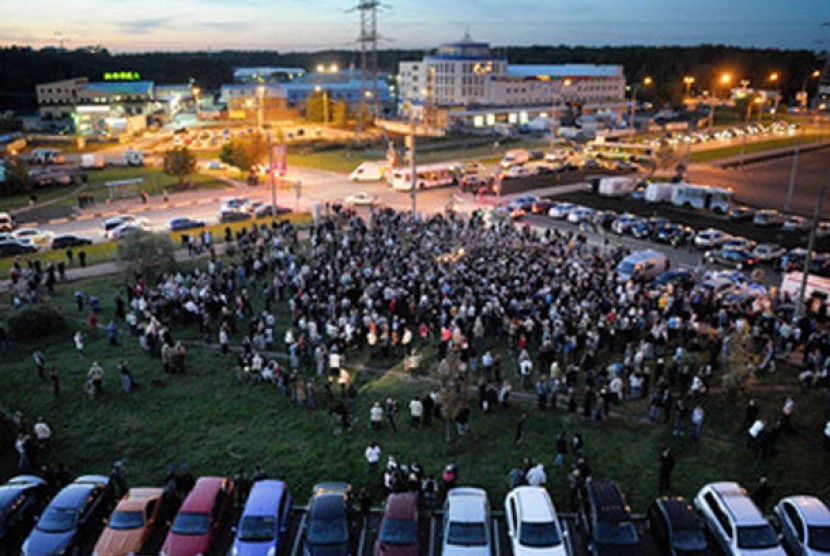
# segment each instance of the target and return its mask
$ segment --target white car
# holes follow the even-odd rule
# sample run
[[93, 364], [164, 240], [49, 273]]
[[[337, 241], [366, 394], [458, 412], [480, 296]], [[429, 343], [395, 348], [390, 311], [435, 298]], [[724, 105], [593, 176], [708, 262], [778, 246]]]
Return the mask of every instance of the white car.
[[782, 230], [786, 232], [803, 232], [809, 230], [811, 223], [809, 220], [803, 217], [795, 215], [789, 215], [784, 221], [782, 225]]
[[570, 543], [565, 542], [567, 536], [563, 532], [559, 518], [550, 496], [544, 488], [533, 486], [521, 486], [512, 490], [505, 499], [505, 510], [507, 533], [511, 543], [513, 556], [570, 556]]
[[555, 219], [565, 219], [569, 214], [572, 210], [579, 208], [577, 204], [562, 202], [558, 203], [549, 209], [548, 214], [549, 217]]
[[345, 198], [345, 203], [350, 206], [370, 206], [378, 204], [379, 200], [378, 196], [365, 192], [357, 192]]
[[33, 228], [20, 228], [12, 233], [12, 238], [19, 240], [27, 240], [39, 247], [48, 246], [54, 234], [51, 232]]
[[114, 240], [126, 238], [139, 232], [146, 231], [146, 226], [140, 222], [127, 222], [107, 232], [107, 237]]
[[576, 224], [580, 223], [587, 220], [592, 220], [596, 214], [596, 210], [592, 208], [588, 207], [578, 207], [568, 213], [567, 217], [567, 221]]
[[739, 236], [731, 236], [728, 240], [721, 244], [721, 248], [725, 250], [737, 250], [751, 252], [756, 246], [758, 242]]
[[822, 238], [830, 236], [830, 222], [822, 221], [817, 224], [815, 235], [818, 238]]
[[790, 553], [806, 556], [825, 556], [830, 554], [830, 509], [820, 500], [812, 496], [791, 496], [782, 499], [776, 506], [774, 511], [779, 525], [784, 545], [789, 549]]
[[459, 487], [449, 490], [444, 507], [443, 522], [443, 538], [441, 556], [491, 556], [493, 548], [492, 543], [490, 508], [486, 492], [482, 488], [464, 487]]
[[109, 232], [114, 229], [127, 223], [138, 223], [142, 225], [147, 225], [148, 223], [147, 219], [137, 217], [133, 215], [127, 214], [125, 215], [119, 215], [108, 218], [103, 221], [102, 226], [103, 227], [102, 234], [103, 236], [107, 237]]
[[752, 251], [752, 256], [760, 262], [774, 263], [782, 258], [786, 253], [786, 249], [780, 245], [768, 243], [763, 243], [756, 246]]
[[249, 202], [248, 198], [236, 197], [231, 197], [222, 200], [220, 207], [219, 212], [236, 211], [241, 210], [243, 206]]
[[694, 243], [697, 248], [704, 249], [709, 249], [721, 246], [724, 243], [730, 239], [729, 235], [721, 231], [712, 228], [708, 228], [697, 233], [694, 239]]

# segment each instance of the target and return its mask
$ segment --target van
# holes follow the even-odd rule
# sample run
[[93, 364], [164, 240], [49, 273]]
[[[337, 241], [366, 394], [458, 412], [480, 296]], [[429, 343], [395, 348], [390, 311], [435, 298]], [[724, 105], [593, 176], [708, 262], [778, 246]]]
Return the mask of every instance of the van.
[[348, 177], [349, 181], [358, 182], [366, 182], [381, 181], [385, 179], [390, 168], [388, 163], [374, 162], [363, 162], [356, 169], [352, 171]]
[[777, 534], [758, 508], [740, 485], [734, 482], [718, 482], [705, 485], [696, 496], [694, 502], [714, 540], [722, 549], [724, 553], [730, 556], [786, 556]]
[[644, 250], [634, 252], [621, 260], [616, 269], [617, 277], [618, 281], [627, 281], [631, 279], [642, 280], [651, 280], [669, 268], [669, 262], [667, 257], [661, 252], [654, 250]]
[[526, 163], [530, 160], [530, 153], [524, 149], [514, 149], [508, 151], [504, 156], [499, 165], [504, 169], [507, 169], [513, 166], [522, 165]]
[[675, 184], [666, 182], [655, 182], [647, 185], [644, 196], [645, 201], [650, 203], [671, 202], [672, 200]]
[[[808, 310], [812, 312], [819, 312], [823, 308], [830, 304], [830, 279], [810, 274], [806, 283], [804, 302]], [[780, 291], [781, 296], [788, 296], [793, 300], [797, 300], [800, 295], [803, 278], [803, 272], [788, 272], [783, 275]]]
[[599, 179], [598, 192], [601, 196], [616, 197], [624, 197], [630, 195], [634, 190], [636, 183], [634, 179], [622, 177], [604, 177]]

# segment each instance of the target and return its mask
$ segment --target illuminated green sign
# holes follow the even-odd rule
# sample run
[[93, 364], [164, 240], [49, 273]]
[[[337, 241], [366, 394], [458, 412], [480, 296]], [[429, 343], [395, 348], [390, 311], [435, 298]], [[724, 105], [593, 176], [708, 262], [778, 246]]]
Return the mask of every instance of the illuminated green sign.
[[103, 79], [106, 81], [129, 81], [140, 80], [141, 76], [139, 72], [133, 71], [120, 71], [116, 72], [105, 72], [103, 75]]

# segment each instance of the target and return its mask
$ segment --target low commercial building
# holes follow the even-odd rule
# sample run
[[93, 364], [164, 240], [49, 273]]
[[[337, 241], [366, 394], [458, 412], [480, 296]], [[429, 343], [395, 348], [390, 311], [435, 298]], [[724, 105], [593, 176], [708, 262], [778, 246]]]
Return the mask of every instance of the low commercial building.
[[289, 119], [297, 117], [297, 112], [289, 110], [286, 92], [282, 84], [268, 84], [247, 83], [241, 84], [223, 85], [220, 89], [220, 102], [226, 105], [229, 120], [257, 122], [260, 117], [265, 121]]
[[618, 65], [567, 64], [563, 65], [511, 65], [506, 57], [493, 54], [488, 43], [475, 41], [468, 35], [458, 42], [441, 45], [434, 54], [426, 56], [420, 61], [402, 62], [399, 67], [399, 102], [419, 118], [425, 117], [438, 125], [449, 127], [490, 127], [500, 123], [521, 125], [539, 117], [548, 118], [570, 112], [574, 114], [615, 113], [622, 117], [631, 107], [625, 98], [626, 84], [623, 67]]
[[280, 67], [239, 67], [234, 69], [234, 83], [243, 84], [248, 84], [252, 83], [257, 84], [285, 83], [301, 77], [307, 72], [302, 68]]

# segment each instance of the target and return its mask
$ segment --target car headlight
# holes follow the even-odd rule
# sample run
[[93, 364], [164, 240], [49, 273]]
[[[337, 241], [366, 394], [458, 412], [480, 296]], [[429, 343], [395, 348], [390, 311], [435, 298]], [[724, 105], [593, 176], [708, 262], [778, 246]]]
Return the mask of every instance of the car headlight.
[[276, 556], [276, 547], [272, 547], [268, 550], [267, 555], [268, 556]]
[[231, 556], [238, 556], [239, 552], [238, 547], [234, 544], [232, 547], [231, 552]]

